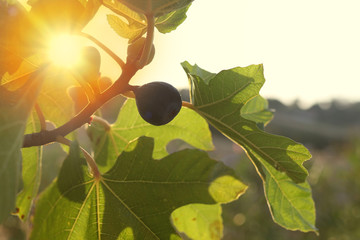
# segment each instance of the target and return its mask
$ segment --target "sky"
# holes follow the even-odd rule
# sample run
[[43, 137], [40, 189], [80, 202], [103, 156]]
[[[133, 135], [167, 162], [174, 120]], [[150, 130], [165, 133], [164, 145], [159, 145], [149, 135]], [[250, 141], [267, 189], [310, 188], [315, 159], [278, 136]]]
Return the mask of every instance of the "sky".
[[[168, 34], [155, 33], [155, 45], [156, 53], [153, 62], [137, 73], [131, 83], [138, 84], [154, 81], [166, 81], [179, 88], [184, 88], [188, 86], [188, 80], [180, 64], [183, 60], [198, 65], [208, 71], [216, 73], [222, 70], [239, 66], [243, 67], [253, 64], [263, 64], [266, 82], [259, 94], [267, 98], [277, 98], [289, 104], [298, 99], [303, 106], [308, 106], [317, 102], [327, 102], [334, 98], [347, 101], [360, 101], [360, 13], [360, 0], [222, 0], [195, 0], [187, 13], [188, 17], [178, 29]], [[84, 30], [100, 40], [112, 49], [117, 54], [125, 59], [127, 41], [119, 37], [107, 23], [106, 16], [110, 11], [102, 7], [96, 16]], [[107, 56], [102, 52], [103, 59], [101, 71], [103, 75], [116, 79], [120, 73], [120, 68]]]

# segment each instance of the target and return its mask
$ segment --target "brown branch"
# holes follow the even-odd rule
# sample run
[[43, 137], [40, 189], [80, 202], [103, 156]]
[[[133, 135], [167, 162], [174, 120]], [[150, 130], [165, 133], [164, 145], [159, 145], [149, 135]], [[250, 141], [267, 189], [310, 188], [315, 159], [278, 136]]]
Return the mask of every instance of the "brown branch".
[[62, 136], [64, 137], [68, 134], [80, 127], [84, 124], [89, 122], [94, 112], [106, 102], [119, 94], [123, 93], [127, 91], [132, 90], [133, 87], [127, 84], [137, 71], [139, 69], [133, 64], [126, 64], [119, 79], [110, 87], [106, 91], [99, 95], [97, 99], [93, 102], [88, 104], [84, 109], [65, 124], [55, 129], [51, 130], [42, 131], [37, 133], [27, 134], [24, 136], [23, 147], [39, 146], [47, 144], [56, 141], [57, 136]]

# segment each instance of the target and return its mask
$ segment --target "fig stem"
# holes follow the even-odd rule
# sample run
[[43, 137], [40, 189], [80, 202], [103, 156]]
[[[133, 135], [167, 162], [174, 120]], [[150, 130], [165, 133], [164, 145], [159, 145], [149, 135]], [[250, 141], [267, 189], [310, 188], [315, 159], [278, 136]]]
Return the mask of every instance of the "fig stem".
[[111, 128], [111, 126], [109, 122], [102, 118], [98, 116], [94, 115], [92, 117], [92, 122], [94, 122], [98, 123], [104, 127], [105, 131], [109, 131]]
[[94, 37], [88, 34], [83, 32], [79, 32], [79, 35], [84, 37], [92, 41], [93, 42], [106, 52], [114, 61], [118, 63], [122, 70], [124, 69], [125, 65], [124, 61], [119, 57], [111, 50], [98, 40]]
[[147, 32], [146, 39], [142, 53], [140, 58], [136, 64], [136, 65], [138, 69], [142, 69], [147, 63], [150, 55], [154, 37], [155, 19], [152, 13], [148, 15], [146, 15], [147, 21]]
[[[101, 176], [100, 172], [95, 161], [89, 153], [84, 149], [80, 146], [79, 146], [81, 151], [83, 152], [85, 159], [90, 169], [93, 176], [96, 180], [98, 180], [102, 177]], [[56, 139], [57, 142], [68, 146], [70, 147], [72, 141], [62, 136], [57, 136]]]
[[184, 101], [182, 101], [182, 106], [185, 107], [189, 108], [196, 111], [196, 110], [192, 103]]

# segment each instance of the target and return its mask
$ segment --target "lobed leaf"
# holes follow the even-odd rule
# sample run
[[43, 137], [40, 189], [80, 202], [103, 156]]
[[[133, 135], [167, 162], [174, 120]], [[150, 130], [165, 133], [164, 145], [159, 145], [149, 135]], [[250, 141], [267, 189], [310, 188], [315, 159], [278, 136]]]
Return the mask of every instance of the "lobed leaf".
[[20, 175], [21, 154], [20, 150], [23, 142], [23, 135], [25, 131], [26, 121], [30, 113], [35, 101], [42, 83], [42, 77], [38, 76], [42, 73], [43, 69], [42, 68], [27, 77], [32, 79], [28, 81], [22, 87], [14, 91], [7, 90], [4, 86], [0, 86], [0, 167], [0, 190], [1, 194], [0, 203], [0, 223], [7, 217], [9, 213], [15, 210], [15, 203], [16, 195], [19, 183]]
[[[148, 239], [179, 239], [171, 225], [169, 218], [172, 211], [179, 207], [192, 203], [217, 204], [217, 199], [227, 202], [235, 200], [246, 190], [246, 186], [236, 179], [233, 171], [221, 163], [210, 159], [205, 152], [194, 150], [185, 150], [170, 155], [160, 160], [155, 160], [151, 158], [154, 145], [154, 139], [143, 137], [129, 144], [125, 151], [120, 155], [112, 169], [105, 174], [98, 180], [93, 179], [89, 174], [85, 161], [80, 155], [80, 150], [76, 143], [71, 146], [70, 152], [61, 169], [58, 180], [53, 183], [40, 197], [34, 220], [34, 227], [31, 239]], [[229, 181], [218, 181], [219, 177]], [[216, 190], [209, 190], [212, 186]]]
[[153, 155], [154, 158], [158, 159], [167, 155], [166, 146], [172, 140], [177, 139], [181, 139], [195, 147], [204, 150], [213, 150], [211, 135], [207, 123], [203, 118], [193, 111], [186, 108], [182, 108], [178, 115], [174, 120], [167, 124], [162, 126], [154, 126], [144, 121], [138, 113], [135, 100], [129, 98], [124, 104], [115, 123], [111, 125], [110, 129], [107, 129], [101, 124], [94, 122], [88, 128], [88, 134], [92, 142], [96, 161], [103, 172], [111, 168], [117, 157], [123, 150], [128, 143], [141, 136], [153, 137], [155, 140], [155, 145]]
[[[265, 191], [269, 193], [280, 188], [273, 185], [268, 190], [268, 186], [270, 179], [265, 177], [267, 172], [282, 174], [288, 177], [288, 181], [293, 183], [293, 187], [282, 188], [282, 196], [288, 195], [290, 199], [295, 198], [303, 193], [294, 191], [294, 186], [306, 185], [305, 180], [307, 176], [307, 171], [302, 164], [311, 157], [310, 153], [304, 146], [285, 137], [273, 135], [265, 132], [259, 129], [256, 124], [254, 115], [244, 117], [244, 113], [252, 112], [246, 109], [250, 105], [245, 106], [252, 99], [258, 95], [260, 89], [264, 82], [263, 71], [262, 65], [252, 65], [245, 68], [235, 68], [223, 71], [215, 75], [202, 70], [196, 66], [192, 66], [185, 61], [182, 65], [189, 77], [191, 98], [196, 111], [200, 114], [212, 125], [233, 141], [242, 146], [246, 151], [248, 155], [255, 165], [265, 185]], [[287, 205], [277, 205], [276, 201], [281, 199], [271, 199], [271, 195], [267, 195], [274, 218], [276, 222], [283, 223], [279, 216], [286, 211], [298, 211], [301, 213], [291, 218], [287, 218], [288, 223], [284, 226], [292, 229], [297, 228], [301, 230], [306, 230], [302, 225], [302, 217], [307, 214], [307, 221], [314, 225], [315, 210], [312, 208], [313, 202], [311, 194], [303, 195], [304, 204], [308, 205], [308, 209], [299, 207], [299, 204]], [[241, 112], [244, 106], [245, 110]]]
[[304, 182], [307, 175], [307, 170], [301, 165], [304, 161], [309, 159], [311, 155], [305, 147], [285, 137], [273, 135], [267, 133], [259, 129], [253, 121], [243, 118], [240, 113], [243, 106], [252, 98], [257, 95], [264, 82], [263, 71], [262, 65], [254, 65], [244, 68], [236, 68], [223, 71], [216, 75], [206, 74], [207, 79], [205, 80], [195, 74], [200, 70], [192, 71], [193, 67], [188, 68], [189, 64], [186, 62], [182, 64], [189, 77], [191, 88], [191, 98], [197, 112], [203, 116], [207, 121], [231, 139], [246, 149], [246, 151], [262, 163], [267, 162], [277, 169], [286, 172], [289, 177], [296, 182]]

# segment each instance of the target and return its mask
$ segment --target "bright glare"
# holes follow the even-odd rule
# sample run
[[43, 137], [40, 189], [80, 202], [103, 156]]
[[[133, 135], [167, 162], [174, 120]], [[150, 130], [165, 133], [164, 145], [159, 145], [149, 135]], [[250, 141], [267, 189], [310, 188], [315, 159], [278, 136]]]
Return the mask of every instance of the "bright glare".
[[81, 47], [79, 41], [76, 37], [69, 35], [57, 35], [51, 39], [49, 46], [49, 56], [51, 61], [56, 65], [61, 67], [70, 68], [76, 64], [79, 60]]

